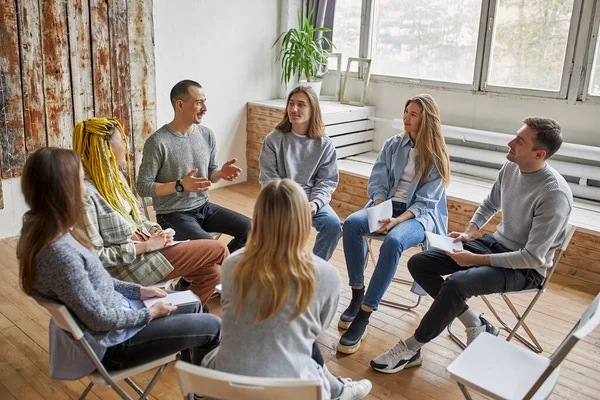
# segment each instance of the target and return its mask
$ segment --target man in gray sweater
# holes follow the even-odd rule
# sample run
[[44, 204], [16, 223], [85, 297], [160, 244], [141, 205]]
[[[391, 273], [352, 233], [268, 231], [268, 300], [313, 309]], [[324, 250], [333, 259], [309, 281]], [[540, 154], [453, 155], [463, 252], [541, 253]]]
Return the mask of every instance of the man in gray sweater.
[[189, 80], [183, 80], [175, 85], [171, 91], [170, 97], [174, 110], [174, 119], [151, 135], [145, 143], [137, 184], [139, 195], [153, 198], [153, 205], [157, 215], [157, 221], [164, 229], [171, 228], [176, 231], [175, 240], [213, 239], [209, 232], [221, 232], [234, 237], [228, 245], [229, 251], [232, 252], [244, 246], [250, 229], [251, 220], [244, 215], [209, 202], [207, 192], [212, 184], [222, 179], [231, 181], [239, 176], [241, 169], [235, 165], [236, 159], [229, 160], [219, 169], [216, 160], [216, 142], [214, 134], [210, 129], [200, 124], [207, 110], [205, 93], [199, 83]]
[[[413, 278], [435, 299], [414, 334], [406, 340], [400, 340], [396, 346], [371, 361], [371, 365], [375, 370], [386, 373], [393, 373], [422, 363], [420, 348], [436, 337], [457, 317], [466, 328], [468, 345], [482, 332], [498, 335], [498, 329], [469, 309], [465, 302], [472, 296], [518, 291], [536, 288], [542, 283], [547, 269], [552, 265], [554, 252], [564, 239], [573, 203], [572, 193], [565, 179], [545, 162], [560, 148], [562, 141], [559, 123], [549, 118], [530, 117], [525, 119], [515, 138], [509, 142], [508, 160], [499, 173], [490, 193], [478, 208], [464, 232], [451, 232], [449, 236], [464, 243], [464, 250], [450, 253], [434, 249], [413, 256], [407, 264]], [[486, 234], [475, 240], [470, 239], [501, 209], [502, 219], [493, 235]]]

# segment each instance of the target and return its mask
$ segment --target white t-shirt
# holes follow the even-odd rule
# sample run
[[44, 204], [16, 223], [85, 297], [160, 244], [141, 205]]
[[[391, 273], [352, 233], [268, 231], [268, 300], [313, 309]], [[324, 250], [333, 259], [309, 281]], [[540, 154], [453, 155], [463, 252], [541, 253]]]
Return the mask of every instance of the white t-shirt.
[[392, 198], [392, 201], [406, 203], [407, 199], [408, 189], [413, 180], [415, 176], [416, 170], [416, 165], [415, 160], [418, 150], [414, 148], [410, 148], [407, 164], [404, 170], [398, 186], [396, 192]]

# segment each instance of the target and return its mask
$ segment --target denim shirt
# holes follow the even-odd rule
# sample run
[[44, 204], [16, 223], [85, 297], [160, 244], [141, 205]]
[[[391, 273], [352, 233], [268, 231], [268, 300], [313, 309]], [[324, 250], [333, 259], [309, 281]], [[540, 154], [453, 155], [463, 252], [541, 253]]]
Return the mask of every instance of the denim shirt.
[[[443, 235], [447, 235], [448, 219], [448, 213], [445, 192], [441, 177], [435, 166], [432, 166], [424, 183], [420, 185], [421, 173], [416, 174], [408, 189], [406, 205], [407, 211], [411, 211], [415, 216], [416, 220], [421, 223], [426, 231], [432, 232]], [[372, 203], [377, 200], [385, 201], [392, 198], [395, 194], [408, 160], [410, 149], [414, 146], [408, 134], [394, 136], [386, 141], [374, 164], [368, 184], [368, 195]], [[419, 164], [419, 156], [417, 155], [415, 162], [415, 167], [418, 172]]]

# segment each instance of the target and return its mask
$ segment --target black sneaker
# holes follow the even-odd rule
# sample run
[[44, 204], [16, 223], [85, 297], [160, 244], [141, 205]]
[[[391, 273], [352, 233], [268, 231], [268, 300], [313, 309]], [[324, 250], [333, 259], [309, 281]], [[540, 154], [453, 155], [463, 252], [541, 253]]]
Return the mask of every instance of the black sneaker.
[[341, 315], [340, 319], [338, 323], [338, 327], [342, 329], [348, 329], [354, 319], [358, 313], [362, 304], [364, 298], [365, 290], [364, 286], [360, 289], [352, 289], [352, 299], [349, 305], [346, 309]]
[[345, 354], [352, 354], [360, 348], [361, 341], [367, 334], [367, 328], [370, 316], [373, 313], [359, 309], [359, 311], [348, 329], [341, 337], [336, 350]]
[[467, 346], [480, 334], [486, 332], [495, 336], [498, 336], [499, 332], [499, 329], [493, 325], [488, 321], [480, 315], [479, 318], [481, 322], [481, 326], [475, 327], [466, 328]]

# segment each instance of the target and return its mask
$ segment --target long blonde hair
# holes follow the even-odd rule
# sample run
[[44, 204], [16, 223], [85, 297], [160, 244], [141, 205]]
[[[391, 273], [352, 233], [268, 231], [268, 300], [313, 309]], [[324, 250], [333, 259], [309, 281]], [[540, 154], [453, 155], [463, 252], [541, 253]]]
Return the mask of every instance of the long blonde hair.
[[277, 314], [287, 301], [292, 289], [295, 293], [292, 305], [290, 322], [301, 315], [308, 307], [314, 296], [316, 289], [315, 268], [312, 253], [305, 251], [311, 228], [311, 216], [307, 197], [301, 187], [290, 179], [276, 179], [269, 182], [263, 189], [257, 199], [253, 215], [252, 226], [241, 261], [235, 268], [233, 276], [235, 292], [240, 294], [236, 307], [239, 316], [246, 297], [252, 288], [258, 296], [258, 305], [256, 313], [256, 322], [263, 322]]
[[297, 93], [303, 93], [307, 95], [311, 111], [311, 115], [308, 127], [307, 136], [312, 139], [318, 139], [326, 136], [324, 124], [322, 118], [319, 101], [316, 93], [310, 86], [300, 85], [290, 92], [287, 98], [283, 119], [276, 127], [276, 129], [284, 133], [288, 133], [292, 131], [292, 125], [289, 118], [288, 111], [288, 104], [292, 96]]
[[418, 151], [419, 157], [419, 166], [417, 171], [417, 175], [421, 174], [420, 185], [424, 183], [428, 177], [429, 171], [432, 165], [436, 168], [442, 179], [443, 185], [446, 188], [450, 181], [450, 160], [447, 147], [443, 136], [438, 105], [432, 96], [428, 94], [420, 94], [411, 98], [406, 101], [404, 110], [406, 111], [409, 104], [414, 103], [418, 104], [422, 107], [421, 119], [417, 133], [415, 146]]
[[[108, 142], [112, 137], [112, 130], [116, 129], [125, 142], [128, 177], [133, 178], [128, 141], [121, 124], [116, 119], [98, 118], [90, 118], [75, 125], [73, 133], [73, 150], [80, 155], [82, 164], [85, 171], [90, 177], [101, 195], [111, 206], [115, 210], [135, 226], [141, 223], [140, 207], [133, 189], [125, 180], [119, 169], [116, 158]], [[131, 215], [127, 210], [121, 199], [129, 204], [132, 210]]]

